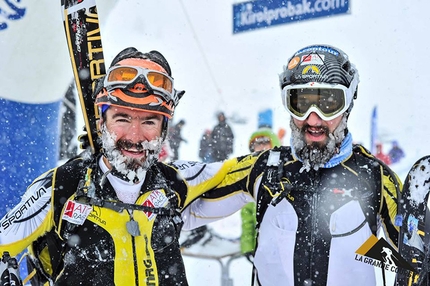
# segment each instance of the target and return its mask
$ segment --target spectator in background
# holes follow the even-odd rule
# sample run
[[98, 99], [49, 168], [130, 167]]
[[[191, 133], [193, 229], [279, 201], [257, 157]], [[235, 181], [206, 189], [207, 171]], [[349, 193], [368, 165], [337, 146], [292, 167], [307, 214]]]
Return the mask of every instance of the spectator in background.
[[214, 161], [222, 161], [228, 158], [233, 152], [233, 147], [234, 135], [231, 128], [227, 122], [226, 123], [226, 118], [223, 112], [218, 112], [217, 114], [218, 124], [213, 128], [212, 133], [212, 156]]
[[182, 118], [180, 121], [169, 129], [169, 134], [168, 141], [169, 139], [170, 148], [172, 151], [172, 161], [178, 160], [179, 156], [179, 151], [180, 143], [183, 142], [187, 143], [186, 139], [182, 138], [181, 132], [184, 125], [185, 125], [185, 122]]
[[[269, 108], [261, 111], [258, 114], [258, 128], [251, 136], [249, 140], [249, 149], [251, 152], [270, 149], [274, 147], [283, 145], [282, 141], [285, 136], [287, 132], [284, 128], [280, 128], [276, 135], [273, 129], [273, 110]], [[261, 147], [252, 148], [251, 144], [256, 145], [262, 145]]]
[[392, 164], [391, 163], [390, 157], [387, 154], [383, 153], [382, 143], [377, 143], [376, 146], [376, 152], [375, 157], [382, 161], [384, 163], [388, 165]]
[[272, 148], [281, 145], [280, 141], [277, 135], [273, 132], [271, 128], [263, 127], [264, 128], [260, 128], [251, 135], [249, 142], [249, 150], [252, 152], [271, 149]]
[[208, 163], [213, 162], [212, 155], [212, 148], [211, 133], [212, 133], [210, 129], [206, 129], [203, 134], [200, 141], [199, 152], [199, 157], [202, 161], [203, 162]]
[[400, 161], [405, 155], [405, 154], [402, 148], [400, 148], [397, 141], [395, 140], [393, 141], [392, 142], [392, 147], [388, 154], [389, 157], [391, 161], [391, 163], [396, 163]]

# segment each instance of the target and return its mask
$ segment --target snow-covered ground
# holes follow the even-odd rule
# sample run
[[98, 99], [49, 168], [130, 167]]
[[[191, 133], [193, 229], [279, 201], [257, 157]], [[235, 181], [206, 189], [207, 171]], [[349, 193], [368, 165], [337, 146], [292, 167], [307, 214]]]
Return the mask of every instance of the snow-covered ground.
[[[215, 234], [227, 238], [223, 241], [216, 238], [202, 246], [192, 247], [188, 250], [184, 250], [184, 259], [187, 271], [187, 275], [190, 286], [194, 285], [221, 286], [246, 285], [251, 285], [252, 265], [245, 257], [240, 256], [240, 246], [239, 241], [230, 241], [238, 238], [241, 232], [240, 223], [241, 225], [240, 213], [239, 212], [226, 219], [210, 224], [209, 227]], [[205, 257], [212, 255], [214, 258]], [[206, 241], [204, 237], [201, 241]], [[198, 256], [204, 257], [200, 259]]]

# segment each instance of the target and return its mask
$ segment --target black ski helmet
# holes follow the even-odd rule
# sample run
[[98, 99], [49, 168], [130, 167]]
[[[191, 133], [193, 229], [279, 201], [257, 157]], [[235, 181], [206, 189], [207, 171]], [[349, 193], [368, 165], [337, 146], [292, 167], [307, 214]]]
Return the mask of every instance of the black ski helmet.
[[353, 99], [356, 99], [359, 80], [359, 75], [357, 70], [354, 65], [350, 62], [346, 53], [335, 47], [328, 45], [312, 45], [303, 48], [296, 52], [289, 60], [287, 66], [284, 66], [283, 71], [279, 76], [281, 90], [286, 86], [311, 83], [314, 82], [330, 84], [340, 84], [348, 88], [351, 92], [346, 104], [350, 106], [347, 112], [351, 110], [353, 103]]

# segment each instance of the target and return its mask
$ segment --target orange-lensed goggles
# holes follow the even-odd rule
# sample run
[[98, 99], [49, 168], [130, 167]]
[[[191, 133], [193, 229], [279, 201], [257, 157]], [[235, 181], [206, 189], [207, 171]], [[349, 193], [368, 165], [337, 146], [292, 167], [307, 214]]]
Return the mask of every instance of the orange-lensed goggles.
[[174, 83], [173, 78], [161, 72], [145, 69], [140, 67], [132, 66], [113, 66], [107, 71], [106, 76], [104, 80], [104, 86], [108, 91], [114, 89], [120, 88], [121, 89], [131, 88], [137, 83], [142, 82], [149, 90], [161, 92], [163, 94], [167, 94], [173, 101], [174, 95]]

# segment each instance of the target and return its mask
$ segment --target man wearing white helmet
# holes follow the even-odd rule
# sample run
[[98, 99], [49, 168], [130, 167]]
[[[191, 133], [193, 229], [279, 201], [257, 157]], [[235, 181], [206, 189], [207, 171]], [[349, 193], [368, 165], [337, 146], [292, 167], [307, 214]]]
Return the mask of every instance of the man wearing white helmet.
[[[167, 133], [169, 119], [173, 116], [174, 110], [184, 92], [176, 90], [169, 65], [163, 55], [156, 51], [142, 53], [134, 48], [128, 48], [119, 53], [113, 61], [105, 76], [98, 81], [94, 93], [95, 103], [99, 108], [101, 117], [98, 123], [100, 132], [98, 153], [93, 154], [88, 150], [55, 169], [49, 170], [34, 181], [28, 188], [20, 203], [0, 221], [0, 255], [7, 250], [13, 257], [28, 247], [38, 274], [33, 282], [39, 286], [48, 281], [54, 285], [139, 285], [164, 286], [188, 285], [178, 239], [183, 222], [182, 213], [185, 208], [204, 192], [216, 186], [226, 175], [229, 163], [214, 163], [210, 165], [195, 163], [184, 169], [180, 161], [174, 166], [159, 162], [158, 157]], [[5, 265], [5, 261], [0, 261], [0, 270]]]
[[244, 203], [253, 200], [257, 203], [257, 244], [254, 256], [254, 284], [267, 286], [278, 285], [328, 285], [332, 286], [359, 285], [376, 285], [374, 266], [356, 259], [364, 256], [366, 250], [377, 241], [376, 232], [384, 229], [387, 242], [396, 249], [399, 228], [394, 221], [398, 211], [397, 200], [400, 196], [401, 183], [396, 175], [362, 146], [353, 144], [352, 135], [346, 125], [357, 95], [358, 71], [350, 62], [346, 54], [339, 49], [325, 45], [312, 45], [299, 50], [291, 57], [280, 76], [280, 82], [283, 105], [291, 116], [291, 147], [280, 147], [229, 160], [237, 162], [224, 181], [233, 183], [218, 186], [188, 208], [192, 218], [188, 220], [185, 226], [205, 223], [233, 213]]

